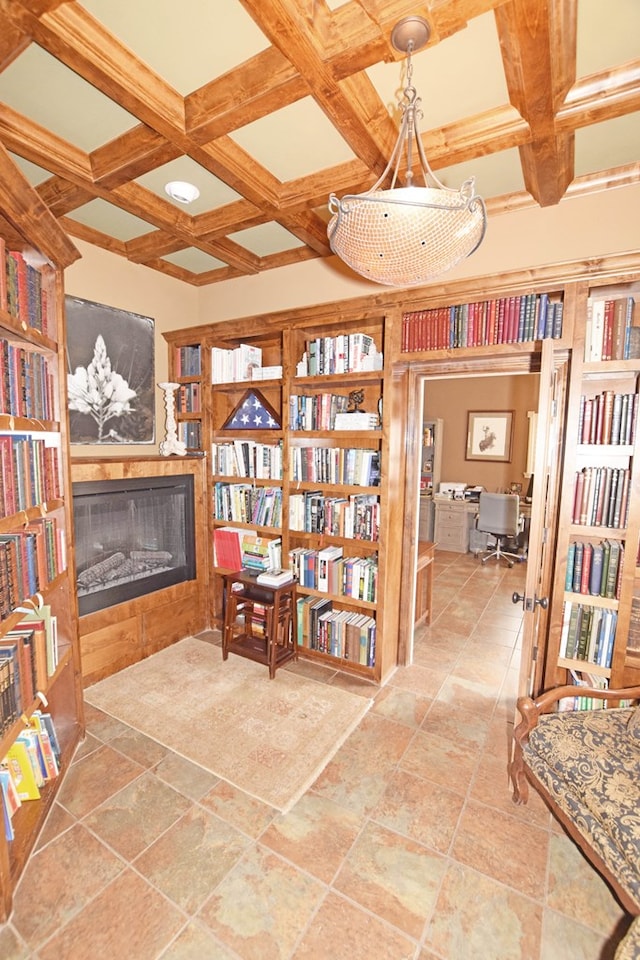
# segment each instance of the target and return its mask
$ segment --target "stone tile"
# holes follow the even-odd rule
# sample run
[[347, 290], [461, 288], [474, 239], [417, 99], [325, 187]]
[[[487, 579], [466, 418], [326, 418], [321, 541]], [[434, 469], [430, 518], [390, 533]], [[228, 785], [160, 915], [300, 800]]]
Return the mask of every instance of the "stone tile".
[[395, 764], [404, 753], [413, 735], [413, 730], [405, 725], [401, 724], [375, 713], [368, 713], [360, 722], [357, 727], [350, 735], [345, 743], [345, 747], [354, 753], [364, 753], [370, 758], [375, 754], [378, 761], [382, 763]]
[[447, 677], [447, 671], [419, 665], [413, 664], [409, 666], [398, 668], [388, 682], [391, 686], [410, 691], [422, 696], [432, 699], [436, 697]]
[[82, 825], [78, 824], [55, 839], [30, 859], [16, 890], [12, 920], [16, 929], [30, 947], [35, 948], [70, 920], [122, 871], [125, 865], [113, 852], [109, 850]]
[[74, 754], [73, 759], [74, 763], [85, 757], [103, 745], [103, 741], [100, 739], [87, 732], [84, 739], [78, 745]]
[[546, 902], [547, 906], [577, 922], [603, 934], [612, 930], [624, 914], [606, 883], [589, 863], [574, 842], [564, 834], [552, 834], [550, 839], [548, 892]]
[[448, 705], [436, 699], [432, 705], [421, 727], [422, 732], [443, 738], [466, 747], [472, 747], [478, 750], [482, 748], [486, 740], [489, 724], [488, 718], [482, 717], [456, 704]]
[[184, 924], [184, 916], [142, 878], [131, 870], [127, 870], [110, 885], [78, 915], [56, 934], [39, 952], [39, 960], [92, 960], [129, 957], [138, 960], [154, 960]]
[[436, 699], [451, 706], [456, 705], [490, 719], [495, 707], [497, 694], [497, 690], [474, 680], [450, 676], [445, 680], [440, 689]]
[[157, 777], [194, 801], [200, 800], [220, 781], [218, 777], [194, 763], [184, 758], [172, 751], [168, 751], [156, 767], [154, 771]]
[[374, 819], [385, 826], [430, 848], [444, 854], [449, 850], [464, 803], [463, 797], [439, 785], [415, 776], [399, 769], [392, 777], [383, 796], [373, 812]]
[[125, 724], [95, 707], [85, 701], [84, 705], [85, 725], [87, 733], [92, 735], [101, 741], [106, 743], [115, 737], [127, 732], [130, 728]]
[[128, 728], [126, 732], [110, 740], [110, 745], [142, 766], [149, 769], [154, 767], [168, 754], [168, 749], [147, 736], [134, 729]]
[[206, 926], [199, 919], [193, 919], [188, 923], [175, 940], [162, 955], [162, 960], [237, 960], [238, 955], [223, 945]]
[[335, 894], [329, 894], [311, 923], [301, 942], [293, 954], [291, 960], [326, 960], [330, 957], [352, 960], [411, 960], [415, 955], [416, 945], [411, 939]]
[[466, 746], [429, 733], [418, 731], [406, 751], [400, 762], [400, 768], [426, 780], [438, 783], [463, 796], [468, 790], [478, 759], [477, 748]]
[[255, 845], [223, 879], [200, 912], [200, 917], [220, 939], [245, 960], [287, 960], [298, 940], [326, 894], [326, 886], [264, 848]]
[[5, 960], [28, 960], [30, 954], [29, 950], [10, 923], [7, 923], [0, 926], [0, 956]]
[[[456, 860], [469, 866], [483, 874], [501, 882], [530, 897], [540, 900], [544, 895], [545, 889], [549, 836], [548, 832], [526, 823], [491, 807], [487, 807], [474, 801], [469, 801], [461, 817], [452, 851]], [[500, 844], [495, 844], [496, 837], [500, 837]]]
[[144, 768], [108, 746], [104, 746], [76, 763], [72, 764], [58, 794], [58, 802], [76, 817], [81, 818], [143, 773]]
[[192, 915], [199, 909], [214, 888], [239, 859], [250, 842], [248, 838], [230, 825], [204, 809], [194, 806], [179, 820], [159, 837], [135, 862], [136, 869], [184, 911]]
[[385, 717], [389, 719], [415, 729], [420, 726], [433, 701], [429, 698], [421, 696], [413, 692], [385, 685], [378, 694], [374, 702], [371, 712]]
[[271, 823], [261, 838], [261, 842], [274, 851], [326, 883], [330, 883], [352, 845], [360, 829], [361, 821], [359, 816], [331, 800], [309, 792], [286, 814], [281, 815]]
[[35, 846], [36, 851], [40, 849], [56, 837], [72, 826], [78, 821], [67, 811], [56, 802], [49, 812]]
[[333, 886], [370, 911], [414, 938], [419, 939], [423, 931], [426, 917], [430, 915], [435, 905], [440, 885], [446, 869], [445, 859], [418, 843], [377, 824], [367, 823], [363, 829], [334, 882]]
[[352, 751], [345, 744], [323, 770], [311, 787], [311, 793], [336, 802], [353, 814], [362, 817], [371, 814], [376, 808], [395, 767], [395, 763], [391, 763], [375, 754], [369, 754], [363, 751]]
[[542, 919], [542, 909], [540, 905], [508, 888], [461, 865], [452, 862], [445, 876], [425, 941], [425, 948], [434, 950], [437, 956], [453, 960], [539, 960]]
[[544, 914], [540, 955], [540, 960], [612, 960], [613, 956], [614, 946], [607, 937], [596, 934], [593, 930], [551, 910], [545, 909]]
[[192, 802], [150, 773], [145, 773], [108, 800], [85, 818], [84, 822], [95, 834], [124, 858], [131, 861], [154, 841], [157, 837], [186, 812]]
[[488, 748], [483, 754], [469, 793], [469, 797], [528, 823], [549, 830], [551, 817], [548, 809], [536, 791], [530, 786], [528, 804], [515, 804], [512, 798], [513, 794], [508, 774], [506, 754], [496, 752], [493, 756]]
[[201, 799], [200, 803], [219, 817], [246, 834], [254, 838], [258, 837], [278, 813], [276, 809], [245, 793], [225, 781], [221, 780]]

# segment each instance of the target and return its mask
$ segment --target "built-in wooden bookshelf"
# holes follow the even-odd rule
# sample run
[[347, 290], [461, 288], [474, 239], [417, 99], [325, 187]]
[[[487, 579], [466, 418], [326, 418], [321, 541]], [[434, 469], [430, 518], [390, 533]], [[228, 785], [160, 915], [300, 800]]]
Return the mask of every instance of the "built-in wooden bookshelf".
[[[564, 480], [559, 509], [558, 557], [551, 611], [552, 626], [546, 652], [546, 684], [590, 681], [592, 685], [624, 687], [640, 668], [640, 653], [628, 644], [634, 594], [638, 586], [637, 563], [640, 529], [638, 401], [640, 384], [640, 359], [628, 359], [629, 334], [624, 330], [640, 320], [634, 317], [634, 285], [590, 289], [584, 284], [575, 304], [582, 322], [577, 324], [568, 394]], [[577, 694], [575, 706], [586, 706]], [[594, 324], [594, 311], [602, 320]]]
[[0, 920], [5, 920], [11, 909], [13, 891], [62, 782], [76, 746], [84, 731], [74, 574], [69, 475], [62, 270], [80, 255], [6, 153], [0, 146], [0, 349], [2, 353], [2, 382], [0, 386], [0, 450], [2, 457], [0, 509], [0, 647], [0, 673], [5, 679], [1, 703], [0, 764], [6, 769], [3, 778], [22, 776], [17, 755], [26, 732], [43, 712], [49, 719], [49, 736], [39, 735], [50, 761], [35, 794], [15, 808], [15, 792], [4, 778], [4, 795], [11, 806], [10, 828], [0, 830]]
[[[379, 555], [385, 534], [384, 500], [381, 485], [381, 464], [385, 455], [381, 417], [384, 386], [384, 317], [366, 318], [327, 318], [307, 324], [283, 322], [256, 335], [248, 322], [231, 334], [225, 324], [191, 332], [191, 342], [200, 344], [202, 356], [209, 356], [212, 384], [206, 395], [210, 427], [207, 448], [211, 450], [210, 507], [212, 582], [211, 622], [222, 625], [223, 578], [230, 571], [219, 559], [228, 556], [224, 541], [246, 531], [266, 540], [281, 540], [282, 564], [295, 566], [298, 576], [299, 652], [379, 681], [395, 658], [395, 650], [384, 656], [379, 617], [380, 580]], [[260, 404], [272, 413], [269, 429], [243, 424], [236, 414], [246, 402]], [[357, 624], [368, 631], [365, 649], [345, 641], [345, 626]], [[186, 333], [167, 334], [170, 358], [175, 362]], [[330, 575], [319, 579], [316, 559], [331, 553]], [[308, 611], [321, 606], [324, 617], [316, 630]], [[170, 376], [180, 380], [176, 368], [170, 366]]]

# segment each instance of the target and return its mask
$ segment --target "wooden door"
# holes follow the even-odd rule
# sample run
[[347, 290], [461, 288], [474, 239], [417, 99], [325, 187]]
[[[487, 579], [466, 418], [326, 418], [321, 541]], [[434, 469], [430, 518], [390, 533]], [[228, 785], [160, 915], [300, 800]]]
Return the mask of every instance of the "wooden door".
[[521, 603], [524, 609], [523, 636], [518, 691], [519, 696], [539, 694], [544, 682], [544, 655], [545, 651], [557, 532], [560, 468], [564, 443], [564, 421], [568, 376], [568, 363], [566, 351], [555, 352], [553, 340], [543, 340], [542, 347], [535, 453], [533, 473], [534, 477], [526, 577], [524, 595], [514, 595], [514, 602]]

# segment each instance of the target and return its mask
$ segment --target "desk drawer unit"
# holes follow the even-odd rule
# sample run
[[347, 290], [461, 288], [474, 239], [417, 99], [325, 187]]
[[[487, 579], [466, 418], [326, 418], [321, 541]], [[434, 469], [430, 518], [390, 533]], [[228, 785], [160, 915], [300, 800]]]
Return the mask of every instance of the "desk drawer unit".
[[466, 503], [453, 501], [437, 501], [435, 513], [435, 534], [434, 538], [440, 549], [456, 552], [466, 553], [469, 548], [469, 527], [468, 508]]

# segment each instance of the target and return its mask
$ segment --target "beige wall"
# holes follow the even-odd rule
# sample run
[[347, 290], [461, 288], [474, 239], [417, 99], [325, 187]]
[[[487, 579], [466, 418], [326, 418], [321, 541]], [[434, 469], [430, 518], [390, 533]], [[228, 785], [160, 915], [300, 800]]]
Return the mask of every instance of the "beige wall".
[[[66, 289], [69, 294], [155, 318], [156, 341], [156, 383], [167, 376], [166, 344], [162, 338], [163, 331], [283, 309], [367, 295], [384, 296], [385, 289], [357, 278], [334, 257], [327, 260], [314, 260], [198, 289], [80, 241], [75, 241], [83, 257], [68, 269], [65, 276]], [[640, 246], [640, 185], [607, 191], [584, 198], [569, 199], [554, 207], [522, 210], [490, 218], [485, 242], [472, 257], [449, 274], [452, 280], [507, 271], [637, 250]], [[112, 456], [123, 452], [122, 446], [73, 446], [73, 456]], [[158, 442], [164, 437], [164, 411], [159, 390], [156, 405], [156, 434]], [[126, 455], [154, 452], [152, 447], [126, 446]]]
[[[539, 378], [536, 374], [467, 378], [437, 378], [424, 380], [424, 403], [425, 419], [443, 419], [442, 480], [484, 486], [489, 492], [501, 492], [513, 482], [523, 483], [523, 492], [528, 487], [524, 475], [526, 466], [529, 422], [526, 411], [537, 410]], [[514, 411], [511, 461], [507, 463], [471, 461], [465, 459], [468, 417], [469, 411], [510, 411]]]

